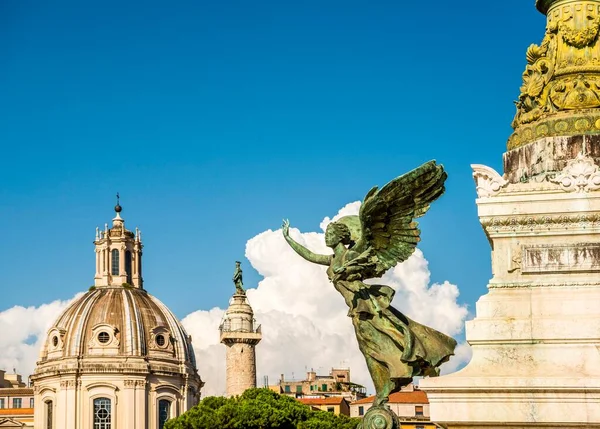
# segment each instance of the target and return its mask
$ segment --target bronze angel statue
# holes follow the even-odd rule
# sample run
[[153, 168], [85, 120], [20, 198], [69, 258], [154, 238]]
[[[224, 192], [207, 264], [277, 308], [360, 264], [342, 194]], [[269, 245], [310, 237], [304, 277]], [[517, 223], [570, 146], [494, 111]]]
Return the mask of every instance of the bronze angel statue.
[[376, 390], [374, 407], [383, 406], [391, 393], [410, 383], [415, 376], [434, 376], [439, 374], [439, 366], [453, 355], [456, 341], [446, 335], [412, 320], [390, 305], [395, 291], [390, 286], [366, 284], [364, 280], [380, 277], [390, 268], [410, 257], [420, 239], [420, 231], [414, 219], [423, 216], [429, 208], [431, 203], [443, 194], [446, 175], [442, 166], [431, 161], [393, 180], [382, 188], [373, 187], [365, 197], [358, 216], [346, 216], [328, 225], [325, 234], [325, 244], [333, 250], [333, 255], [315, 254], [292, 239], [289, 234], [289, 221], [284, 221], [282, 229], [285, 239], [298, 254], [310, 262], [328, 266], [327, 275], [348, 306], [360, 350], [364, 356]]

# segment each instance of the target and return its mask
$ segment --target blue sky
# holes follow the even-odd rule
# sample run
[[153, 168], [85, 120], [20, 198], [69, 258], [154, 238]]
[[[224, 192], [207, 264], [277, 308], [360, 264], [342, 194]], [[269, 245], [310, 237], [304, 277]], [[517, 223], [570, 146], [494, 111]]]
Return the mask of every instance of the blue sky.
[[[455, 282], [472, 310], [491, 276], [489, 246], [477, 219], [470, 163], [486, 164], [500, 170], [529, 43], [540, 42], [544, 32], [544, 17], [535, 10], [534, 1], [475, 2], [323, 1], [130, 2], [30, 1], [0, 1], [0, 271], [0, 310], [17, 305], [29, 306], [71, 297], [94, 283], [93, 230], [113, 218], [114, 194], [120, 191], [128, 228], [141, 227], [145, 243], [145, 286], [181, 317], [195, 310], [227, 305], [235, 260], [243, 258], [246, 241], [264, 230], [278, 228], [284, 216], [303, 231], [316, 231], [323, 216], [332, 216], [345, 204], [362, 198], [372, 185], [380, 185], [432, 158], [444, 164], [449, 174], [446, 193], [422, 220], [423, 238], [420, 246], [430, 264], [433, 280]], [[248, 288], [260, 279], [246, 261], [243, 266]]]

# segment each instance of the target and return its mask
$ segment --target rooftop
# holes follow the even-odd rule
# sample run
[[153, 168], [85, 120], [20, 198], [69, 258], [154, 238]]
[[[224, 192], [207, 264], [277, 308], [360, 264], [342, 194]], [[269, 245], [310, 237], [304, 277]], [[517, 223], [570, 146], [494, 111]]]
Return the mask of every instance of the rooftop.
[[5, 409], [0, 409], [0, 416], [8, 416], [6, 415], [15, 416], [20, 416], [33, 415], [35, 409], [31, 408], [3, 408]]
[[8, 387], [10, 388], [0, 388], [0, 396], [31, 395], [33, 396], [33, 388], [12, 388]]
[[328, 397], [324, 398], [302, 398], [296, 399], [306, 405], [312, 405], [310, 406], [319, 405], [340, 405], [344, 401], [345, 401], [344, 397]]
[[[412, 391], [403, 391], [394, 393], [389, 396], [389, 403], [419, 404], [428, 404], [429, 402], [426, 393], [422, 391], [418, 390]], [[369, 404], [375, 401], [375, 396], [369, 396], [369, 397], [353, 402], [352, 405], [357, 404]]]

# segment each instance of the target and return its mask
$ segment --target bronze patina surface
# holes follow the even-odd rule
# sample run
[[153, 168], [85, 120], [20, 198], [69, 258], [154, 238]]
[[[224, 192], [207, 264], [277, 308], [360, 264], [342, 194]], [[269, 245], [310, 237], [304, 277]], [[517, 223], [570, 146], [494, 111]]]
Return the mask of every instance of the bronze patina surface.
[[327, 275], [348, 306], [360, 350], [364, 356], [376, 390], [376, 398], [372, 411], [365, 419], [364, 427], [395, 427], [393, 414], [386, 413], [385, 406], [389, 396], [411, 382], [414, 376], [435, 376], [439, 374], [439, 366], [453, 355], [456, 344], [455, 340], [431, 328], [415, 322], [390, 305], [395, 291], [390, 286], [366, 284], [364, 280], [380, 277], [389, 269], [412, 255], [420, 238], [420, 231], [414, 219], [424, 215], [432, 202], [443, 194], [446, 175], [442, 166], [430, 161], [416, 169], [395, 179], [380, 189], [375, 187], [366, 195], [358, 216], [347, 216], [328, 224], [325, 235], [325, 244], [333, 250], [333, 255], [315, 254], [292, 239], [289, 234], [289, 221], [284, 221], [282, 231], [287, 242], [301, 256], [310, 262], [328, 266]]
[[236, 290], [236, 294], [238, 294], [245, 295], [245, 291], [243, 287], [243, 277], [242, 272], [241, 265], [240, 261], [236, 261], [236, 264], [234, 274], [232, 280], [234, 283]]

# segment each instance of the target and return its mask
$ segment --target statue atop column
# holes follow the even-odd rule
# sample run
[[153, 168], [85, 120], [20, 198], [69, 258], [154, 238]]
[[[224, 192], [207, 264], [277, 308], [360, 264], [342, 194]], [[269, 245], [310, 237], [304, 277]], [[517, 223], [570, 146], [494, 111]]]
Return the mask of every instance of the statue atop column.
[[243, 295], [245, 295], [245, 292], [243, 288], [243, 278], [241, 266], [241, 262], [240, 261], [236, 261], [236, 265], [233, 277], [233, 281], [236, 289], [236, 294]]

